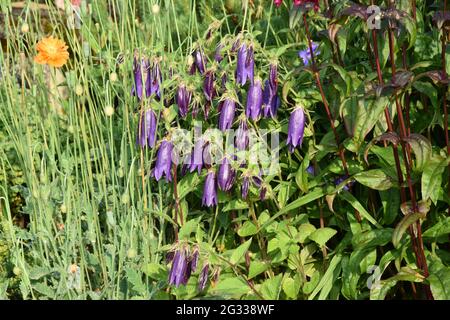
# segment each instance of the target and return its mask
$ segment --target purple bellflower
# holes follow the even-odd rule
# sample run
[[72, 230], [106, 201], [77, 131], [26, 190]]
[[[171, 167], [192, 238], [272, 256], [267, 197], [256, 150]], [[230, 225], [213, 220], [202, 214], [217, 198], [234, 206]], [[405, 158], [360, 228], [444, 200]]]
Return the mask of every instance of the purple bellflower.
[[[311, 55], [310, 51], [309, 46], [304, 50], [302, 50], [298, 52], [299, 57], [303, 60], [304, 65], [307, 66], [310, 64], [311, 60]], [[313, 42], [311, 46], [312, 46], [313, 55], [316, 56], [321, 53], [320, 52], [318, 49], [318, 47], [319, 45]]]
[[217, 200], [216, 179], [215, 172], [211, 170], [207, 174], [204, 186], [202, 201], [202, 205], [204, 206], [208, 206], [209, 207], [217, 205]]
[[178, 88], [176, 96], [176, 101], [178, 106], [179, 114], [184, 118], [187, 116], [188, 110], [191, 100], [192, 94], [184, 84], [181, 84]]
[[245, 43], [240, 46], [237, 57], [236, 80], [238, 84], [243, 85], [247, 82], [247, 78], [249, 78], [251, 83], [253, 83], [254, 75], [254, 55], [252, 46], [248, 47]]
[[305, 116], [304, 111], [302, 107], [297, 107], [291, 114], [289, 122], [288, 131], [287, 145], [289, 146], [289, 150], [292, 154], [296, 147], [302, 144], [304, 132], [305, 122]]
[[206, 287], [207, 282], [208, 278], [209, 268], [209, 264], [205, 262], [204, 266], [203, 266], [198, 279], [198, 289], [199, 291], [203, 291]]
[[247, 97], [246, 112], [246, 116], [251, 119], [257, 121], [261, 114], [262, 101], [263, 103], [262, 90], [261, 82], [258, 78], [257, 80], [255, 80], [254, 84], [250, 85], [250, 86]]
[[156, 134], [156, 127], [157, 121], [155, 113], [152, 109], [148, 109], [140, 115], [139, 123], [137, 139], [137, 143], [143, 148], [147, 146], [152, 148], [155, 146]]
[[229, 191], [232, 187], [235, 177], [235, 173], [227, 157], [224, 157], [223, 161], [222, 162], [219, 167], [218, 174], [218, 184], [219, 188], [223, 191]]
[[161, 143], [159, 150], [158, 150], [156, 162], [154, 170], [154, 177], [158, 182], [164, 174], [169, 183], [172, 179], [171, 169], [172, 159], [173, 143], [165, 138]]
[[232, 98], [227, 98], [226, 101], [225, 99], [221, 108], [219, 120], [219, 129], [223, 132], [231, 128], [234, 121], [235, 111], [235, 102]]

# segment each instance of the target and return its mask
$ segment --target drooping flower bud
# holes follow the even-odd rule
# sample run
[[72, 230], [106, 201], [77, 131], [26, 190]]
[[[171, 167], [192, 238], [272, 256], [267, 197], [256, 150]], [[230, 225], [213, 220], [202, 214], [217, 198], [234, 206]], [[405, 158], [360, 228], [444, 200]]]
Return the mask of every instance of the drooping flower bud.
[[174, 256], [169, 274], [169, 285], [174, 285], [178, 287], [182, 284], [184, 284], [186, 277], [186, 273], [188, 266], [187, 256], [187, 252], [185, 248], [180, 248], [182, 249], [177, 250]]
[[215, 85], [214, 87], [215, 77], [214, 70], [211, 69], [206, 72], [205, 77], [203, 88], [204, 93], [207, 100], [207, 101], [211, 102], [215, 95]]
[[138, 97], [139, 101], [143, 99], [143, 93], [144, 83], [148, 73], [149, 65], [148, 61], [149, 60], [141, 58], [139, 62], [136, 56], [134, 59], [133, 67], [134, 79], [134, 85], [132, 86], [132, 90], [131, 94]]
[[160, 83], [162, 82], [162, 78], [161, 71], [159, 65], [159, 64], [156, 60], [149, 68], [149, 69], [146, 81], [146, 91], [147, 97], [149, 97], [154, 94], [159, 98], [160, 98]]
[[305, 122], [305, 116], [304, 111], [302, 107], [297, 107], [291, 114], [289, 122], [288, 131], [287, 145], [289, 146], [289, 151], [292, 153], [296, 147], [302, 144], [304, 132]]
[[206, 65], [206, 59], [203, 52], [200, 48], [199, 48], [195, 50], [194, 55], [194, 60], [195, 66], [200, 73], [201, 74], [203, 75], [205, 73]]
[[250, 184], [250, 182], [249, 178], [246, 174], [243, 179], [243, 182], [241, 188], [241, 194], [243, 199], [245, 199], [247, 198]]
[[208, 278], [209, 269], [209, 265], [207, 262], [203, 267], [200, 273], [198, 280], [198, 289], [199, 291], [203, 291], [206, 287], [207, 282]]
[[217, 205], [217, 196], [216, 183], [216, 179], [215, 172], [211, 170], [207, 174], [204, 186], [202, 201], [202, 205], [204, 206], [208, 206], [209, 207]]
[[238, 129], [236, 130], [235, 143], [236, 148], [240, 151], [246, 150], [248, 148], [249, 142], [249, 135], [247, 121], [245, 118], [241, 118]]
[[236, 82], [241, 85], [245, 85], [247, 78], [250, 79], [250, 82], [253, 83], [254, 73], [254, 58], [253, 47], [248, 47], [245, 43], [240, 46], [237, 57]]
[[225, 157], [219, 167], [218, 174], [218, 182], [219, 188], [223, 191], [229, 191], [231, 188], [233, 184], [235, 176], [235, 173], [227, 157]]
[[223, 132], [231, 128], [234, 120], [235, 112], [235, 102], [233, 99], [227, 98], [223, 103], [220, 113], [219, 122], [219, 129]]
[[189, 170], [190, 168], [190, 172], [192, 172], [196, 170], [200, 174], [203, 164], [203, 149], [204, 141], [201, 137], [195, 142], [194, 147], [191, 156]]
[[253, 120], [258, 120], [261, 114], [262, 100], [262, 89], [261, 82], [259, 79], [255, 80], [254, 84], [250, 85], [249, 92], [248, 90], [246, 109], [246, 115], [247, 117], [252, 119]]
[[173, 143], [165, 138], [161, 143], [160, 147], [158, 151], [156, 162], [154, 170], [154, 177], [158, 182], [162, 176], [165, 175], [167, 181], [170, 182], [172, 179], [171, 169], [172, 159]]
[[197, 246], [196, 245], [190, 257], [191, 265], [192, 272], [195, 272], [197, 268], [198, 264], [199, 256], [199, 250]]
[[191, 100], [192, 94], [183, 83], [178, 88], [176, 96], [176, 101], [178, 106], [179, 114], [184, 118], [187, 116], [188, 110]]
[[139, 121], [137, 140], [137, 144], [138, 144], [143, 148], [147, 146], [152, 148], [155, 146], [156, 132], [156, 127], [157, 121], [155, 113], [151, 108], [141, 114]]
[[214, 56], [214, 60], [218, 63], [220, 63], [223, 59], [222, 53], [221, 52], [223, 48], [223, 44], [220, 43], [216, 48], [215, 54]]

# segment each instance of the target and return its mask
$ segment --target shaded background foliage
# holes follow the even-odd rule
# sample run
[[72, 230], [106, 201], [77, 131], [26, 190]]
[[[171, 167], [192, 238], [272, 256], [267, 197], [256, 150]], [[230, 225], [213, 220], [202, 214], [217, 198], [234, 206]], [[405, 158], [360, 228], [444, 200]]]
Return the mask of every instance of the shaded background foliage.
[[[449, 17], [444, 8], [446, 1], [373, 1], [384, 10], [391, 5], [399, 11], [382, 17], [382, 28], [373, 33], [355, 12], [364, 12], [370, 1], [320, 1], [320, 10], [308, 12], [286, 0], [278, 9], [269, 0], [239, 1], [90, 1], [90, 12], [83, 6], [81, 30], [68, 29], [64, 12], [56, 9], [52, 1], [40, 1], [46, 8], [14, 7], [10, 1], [1, 2], [2, 46], [0, 84], [0, 298], [46, 299], [188, 299], [192, 298], [281, 299], [449, 299], [449, 167], [446, 108], [450, 63], [447, 46]], [[147, 174], [143, 185], [140, 177], [152, 169], [156, 154], [154, 149], [145, 149], [142, 155], [135, 143], [141, 105], [130, 93], [133, 82], [133, 55], [136, 49], [150, 57], [162, 57], [161, 68], [167, 77], [169, 66], [194, 87], [194, 95], [204, 106], [202, 75], [187, 75], [187, 61], [198, 43], [203, 47], [211, 64], [218, 41], [236, 38], [242, 31], [255, 45], [256, 72], [265, 80], [270, 61], [277, 61], [281, 104], [276, 119], [263, 119], [253, 123], [256, 128], [279, 130], [282, 141], [280, 156], [281, 171], [275, 176], [263, 177], [267, 192], [265, 201], [259, 201], [259, 189], [252, 185], [248, 199], [242, 199], [239, 179], [231, 193], [218, 192], [218, 205], [212, 209], [200, 206], [206, 171], [178, 176], [176, 197], [173, 183], [157, 182]], [[198, 290], [199, 267], [184, 287], [168, 285], [170, 266], [165, 257], [175, 245], [199, 249], [199, 266], [211, 265], [205, 290]], [[35, 43], [48, 32], [66, 40], [72, 57], [67, 66], [55, 73], [32, 63]], [[163, 105], [164, 98], [147, 102], [159, 114], [158, 141], [173, 127], [192, 128], [195, 118], [179, 119], [176, 104]], [[285, 144], [290, 113], [297, 106], [303, 106], [307, 115], [303, 144], [290, 155]], [[315, 64], [304, 66], [297, 52], [308, 48], [307, 22], [311, 38], [321, 49]], [[233, 53], [219, 65], [233, 80], [236, 63]], [[214, 99], [209, 120], [203, 120], [204, 126], [217, 127], [218, 99]], [[163, 78], [163, 96], [174, 97], [177, 83]], [[328, 104], [337, 133], [337, 143], [324, 105]], [[388, 127], [384, 112], [387, 105], [394, 129], [387, 135]], [[244, 99], [249, 86], [232, 86]], [[395, 36], [389, 47], [389, 26]], [[217, 26], [208, 41], [208, 29]], [[344, 154], [347, 171], [338, 153]], [[399, 109], [406, 125], [400, 124]], [[113, 107], [113, 116], [105, 108]], [[177, 208], [185, 215], [180, 219]], [[160, 4], [156, 14], [154, 4]]]

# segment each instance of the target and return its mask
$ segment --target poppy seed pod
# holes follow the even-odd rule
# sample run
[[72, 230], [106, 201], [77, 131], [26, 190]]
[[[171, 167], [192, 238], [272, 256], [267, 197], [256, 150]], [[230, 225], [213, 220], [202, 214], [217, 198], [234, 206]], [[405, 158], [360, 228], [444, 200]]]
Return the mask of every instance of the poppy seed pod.
[[203, 194], [202, 199], [202, 205], [205, 206], [209, 207], [217, 205], [217, 196], [216, 183], [216, 179], [215, 172], [211, 170], [207, 174], [204, 186]]
[[139, 121], [137, 140], [137, 144], [143, 148], [147, 146], [152, 148], [155, 146], [156, 132], [156, 127], [157, 121], [155, 113], [151, 108], [141, 114]]
[[187, 116], [188, 110], [191, 100], [192, 94], [183, 83], [178, 88], [176, 96], [176, 101], [178, 106], [179, 114], [184, 118]]
[[219, 123], [219, 129], [223, 132], [231, 128], [234, 120], [235, 112], [235, 101], [232, 99], [226, 99], [223, 104], [220, 112]]
[[161, 143], [160, 147], [158, 151], [156, 162], [154, 170], [154, 177], [158, 182], [164, 174], [169, 183], [172, 179], [171, 169], [172, 159], [173, 143], [165, 139]]
[[260, 117], [261, 113], [262, 102], [263, 102], [261, 81], [258, 79], [250, 86], [247, 97], [246, 111], [246, 115], [247, 117], [253, 119], [251, 120], [256, 120]]
[[223, 191], [229, 191], [231, 188], [233, 184], [235, 176], [235, 173], [227, 157], [225, 157], [219, 167], [218, 174], [218, 182], [219, 188]]
[[292, 153], [296, 147], [302, 144], [303, 137], [304, 133], [305, 121], [305, 116], [304, 111], [302, 107], [297, 107], [291, 114], [289, 122], [288, 131], [287, 145], [289, 146], [289, 151]]

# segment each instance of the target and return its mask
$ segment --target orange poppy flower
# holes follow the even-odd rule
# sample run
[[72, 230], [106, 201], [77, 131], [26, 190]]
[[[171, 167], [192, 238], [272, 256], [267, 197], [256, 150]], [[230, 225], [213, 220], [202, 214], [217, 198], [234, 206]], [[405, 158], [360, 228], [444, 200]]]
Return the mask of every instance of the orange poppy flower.
[[64, 41], [50, 37], [44, 38], [38, 42], [36, 48], [38, 52], [37, 56], [34, 59], [35, 62], [41, 64], [47, 64], [51, 66], [59, 68], [65, 64], [69, 58], [68, 47]]

